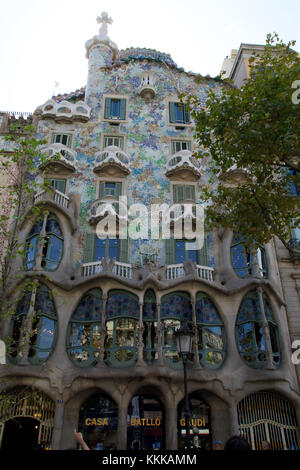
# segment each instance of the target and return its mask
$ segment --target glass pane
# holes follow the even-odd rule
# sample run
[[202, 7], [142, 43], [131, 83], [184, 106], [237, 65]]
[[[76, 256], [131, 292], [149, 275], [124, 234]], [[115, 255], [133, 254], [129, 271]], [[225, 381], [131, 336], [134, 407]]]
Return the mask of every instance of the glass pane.
[[163, 323], [164, 333], [164, 347], [177, 348], [177, 342], [175, 334], [174, 334], [176, 330], [180, 328], [180, 321], [165, 320]]
[[90, 345], [91, 325], [71, 323], [70, 342], [70, 346], [74, 347], [75, 346], [82, 346], [86, 345], [88, 346]]
[[118, 99], [111, 99], [111, 113], [112, 117], [120, 117], [120, 100]]
[[114, 325], [114, 321], [110, 321], [106, 323], [106, 330], [107, 332], [105, 340], [105, 348], [109, 349], [110, 348], [113, 346], [113, 335]]
[[100, 289], [93, 289], [83, 296], [80, 302], [73, 315], [72, 319], [79, 321], [95, 321], [100, 322], [102, 315], [102, 295]]
[[136, 353], [134, 351], [126, 349], [122, 349], [115, 352], [114, 357], [117, 361], [122, 362], [127, 362], [131, 360], [135, 357]]
[[32, 270], [35, 265], [35, 258], [37, 249], [37, 245], [38, 237], [37, 235], [28, 240], [27, 242], [26, 253], [26, 266], [27, 270]]
[[176, 118], [176, 122], [184, 122], [184, 108], [182, 104], [178, 103], [176, 103], [175, 106]]
[[49, 238], [48, 248], [46, 257], [47, 259], [47, 268], [51, 269], [55, 269], [58, 265], [62, 257], [63, 247], [63, 241], [55, 236], [51, 235]]
[[71, 357], [74, 361], [80, 362], [84, 362], [88, 361], [89, 357], [89, 352], [86, 350], [82, 348], [75, 348], [77, 349], [72, 349], [69, 353]]
[[203, 327], [204, 337], [205, 343], [204, 347], [207, 349], [216, 349], [223, 350], [224, 348], [224, 344], [222, 332], [222, 328], [220, 327]]
[[132, 297], [126, 293], [120, 292], [115, 293], [110, 293], [107, 303], [107, 319], [114, 317], [120, 316], [125, 317], [134, 317], [139, 319], [139, 303], [137, 298]]
[[210, 352], [207, 352], [204, 358], [205, 362], [210, 365], [213, 366], [215, 366], [221, 363], [223, 359], [223, 354], [219, 352], [212, 351], [208, 351]]
[[238, 330], [239, 348], [241, 352], [256, 352], [256, 347], [254, 335], [253, 330], [252, 323], [245, 323], [245, 324], [238, 326]]
[[121, 346], [129, 346], [133, 347], [135, 345], [134, 332], [135, 321], [131, 319], [126, 318], [122, 318], [115, 321], [116, 327], [116, 345]]
[[176, 264], [180, 264], [185, 262], [185, 242], [182, 240], [178, 240], [180, 241], [175, 241], [176, 257]]
[[40, 320], [38, 328], [39, 329], [38, 336], [38, 340], [36, 344], [37, 347], [43, 349], [51, 349], [53, 344], [54, 338], [55, 328], [55, 324], [54, 320], [44, 317], [43, 316]]
[[205, 296], [200, 296], [198, 293], [196, 303], [196, 315], [197, 323], [208, 324], [221, 324], [222, 322], [221, 318], [219, 316], [215, 306], [209, 298]]
[[97, 237], [96, 239], [95, 248], [95, 261], [98, 261], [106, 257], [106, 251], [105, 253], [106, 247], [106, 239], [101, 239]]
[[54, 234], [62, 238], [62, 233], [59, 225], [56, 219], [51, 216], [48, 216], [47, 222], [46, 225], [46, 233], [49, 234]]
[[96, 349], [99, 349], [100, 347], [100, 339], [101, 335], [100, 331], [101, 329], [101, 325], [97, 324], [94, 324], [92, 328], [92, 347]]
[[192, 309], [191, 304], [189, 298], [183, 295], [177, 294], [173, 294], [163, 298], [161, 304], [161, 318], [165, 317], [182, 319], [191, 320], [192, 316]]
[[110, 259], [118, 259], [119, 247], [119, 239], [109, 239], [109, 253], [108, 255]]
[[35, 304], [34, 308], [36, 313], [46, 314], [47, 315], [56, 316], [54, 303], [50, 292], [48, 288], [44, 285], [40, 284], [37, 289], [36, 294], [35, 300]]

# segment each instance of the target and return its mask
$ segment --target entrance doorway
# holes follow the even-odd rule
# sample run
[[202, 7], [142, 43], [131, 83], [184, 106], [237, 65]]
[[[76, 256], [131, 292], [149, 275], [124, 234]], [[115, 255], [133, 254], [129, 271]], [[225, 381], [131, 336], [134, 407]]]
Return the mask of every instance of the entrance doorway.
[[145, 393], [145, 394], [134, 395], [128, 407], [127, 430], [127, 449], [132, 450], [165, 450], [165, 412], [163, 404], [154, 395]]
[[188, 396], [189, 401], [189, 405], [191, 416], [190, 421], [186, 424], [184, 405], [184, 399], [179, 403], [177, 411], [178, 421], [177, 425], [178, 433], [178, 449], [186, 449], [211, 450], [210, 410], [209, 406], [196, 394], [192, 394]]
[[2, 442], [1, 451], [11, 451], [15, 452], [17, 451], [38, 450], [38, 440], [40, 424], [37, 420], [32, 418], [16, 417], [5, 422]]

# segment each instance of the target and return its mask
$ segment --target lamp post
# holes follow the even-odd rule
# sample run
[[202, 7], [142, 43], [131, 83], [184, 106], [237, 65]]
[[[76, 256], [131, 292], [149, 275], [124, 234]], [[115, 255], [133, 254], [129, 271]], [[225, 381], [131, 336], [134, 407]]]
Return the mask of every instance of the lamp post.
[[187, 361], [192, 359], [193, 355], [192, 349], [193, 341], [194, 334], [193, 327], [186, 322], [184, 322], [181, 326], [175, 333], [176, 338], [177, 342], [177, 346], [179, 353], [179, 357], [181, 357], [183, 362], [184, 378], [184, 414], [187, 432], [187, 448], [190, 449], [190, 433], [189, 435], [190, 426], [189, 421], [190, 423], [191, 412], [189, 404], [187, 386]]

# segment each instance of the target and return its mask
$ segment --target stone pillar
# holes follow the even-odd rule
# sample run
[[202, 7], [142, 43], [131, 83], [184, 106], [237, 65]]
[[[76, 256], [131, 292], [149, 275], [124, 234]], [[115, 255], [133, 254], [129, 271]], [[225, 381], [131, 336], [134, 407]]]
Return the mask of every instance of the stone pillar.
[[138, 355], [137, 366], [145, 366], [145, 363], [143, 357], [144, 344], [143, 343], [143, 332], [144, 328], [143, 323], [143, 302], [139, 303], [139, 305], [140, 310], [139, 313], [139, 323], [138, 342]]
[[106, 316], [107, 302], [108, 298], [106, 294], [104, 294], [102, 299], [103, 301], [102, 321], [101, 326], [100, 341], [100, 345], [99, 360], [97, 366], [98, 367], [103, 367], [105, 366], [104, 361], [104, 353], [106, 333]]
[[230, 436], [228, 436], [228, 438], [234, 435], [239, 435], [239, 429], [238, 416], [237, 405], [235, 401], [232, 401], [229, 405], [228, 409], [229, 427]]
[[166, 450], [177, 450], [178, 446], [178, 441], [177, 420], [177, 410], [175, 406], [175, 401], [174, 403], [174, 407], [171, 407], [166, 410], [166, 421], [165, 425], [166, 439]]
[[36, 282], [38, 285], [38, 280], [33, 280], [33, 285], [29, 310], [26, 316], [23, 329], [21, 341], [20, 352], [19, 354], [21, 358], [19, 364], [22, 365], [28, 365], [28, 357], [30, 346], [30, 339], [32, 332], [32, 326], [33, 318], [35, 314], [35, 302], [37, 287]]
[[64, 403], [62, 399], [57, 399], [54, 420], [53, 434], [52, 435], [51, 450], [60, 450], [61, 441], [63, 428], [64, 416]]
[[33, 270], [40, 270], [42, 269], [41, 265], [42, 263], [43, 253], [44, 241], [46, 234], [46, 228], [47, 218], [50, 212], [46, 211], [45, 210], [44, 215], [43, 223], [41, 231], [39, 235], [38, 244], [38, 248], [35, 263]]
[[266, 317], [263, 299], [263, 291], [261, 287], [258, 287], [257, 290], [259, 298], [260, 307], [262, 316], [262, 320], [261, 324], [263, 332], [263, 336], [265, 341], [266, 349], [267, 364], [266, 369], [270, 370], [274, 370], [275, 368], [273, 361], [272, 348], [270, 334], [268, 323], [268, 321]]
[[124, 407], [123, 405], [119, 408], [118, 413], [118, 422], [117, 443], [117, 450], [126, 450], [127, 448], [127, 423], [128, 407]]
[[202, 369], [202, 367], [200, 363], [198, 348], [198, 342], [199, 338], [198, 337], [198, 333], [196, 315], [196, 301], [194, 293], [191, 297], [192, 311], [192, 317], [194, 329], [194, 342], [193, 346], [194, 358], [193, 357], [194, 363], [194, 367], [198, 369]]
[[162, 332], [160, 314], [160, 303], [158, 303], [157, 306], [157, 339], [158, 357], [158, 365], [163, 366], [163, 362], [162, 345]]

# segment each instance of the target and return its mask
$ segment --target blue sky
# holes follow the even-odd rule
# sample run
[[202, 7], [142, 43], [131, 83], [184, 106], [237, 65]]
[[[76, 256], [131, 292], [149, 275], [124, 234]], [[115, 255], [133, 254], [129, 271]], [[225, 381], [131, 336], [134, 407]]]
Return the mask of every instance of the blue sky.
[[[264, 44], [267, 33], [276, 31], [285, 42], [291, 39], [297, 40], [296, 48], [300, 49], [300, 30], [299, 26], [300, 8], [300, 0], [214, 0], [209, 1], [197, 0], [84, 0], [8, 0], [1, 0], [0, 35], [0, 61], [1, 65], [0, 92], [0, 110], [15, 111], [32, 111], [54, 94], [69, 92], [86, 85], [87, 64], [84, 43], [100, 30], [95, 18], [106, 10], [113, 19], [113, 23], [109, 28], [109, 35], [121, 50], [128, 47], [146, 47], [170, 53], [177, 65], [188, 71], [214, 76], [219, 74], [224, 57], [230, 54], [231, 49], [238, 49], [241, 42], [247, 43]], [[55, 82], [59, 82], [58, 86], [54, 89]]]

